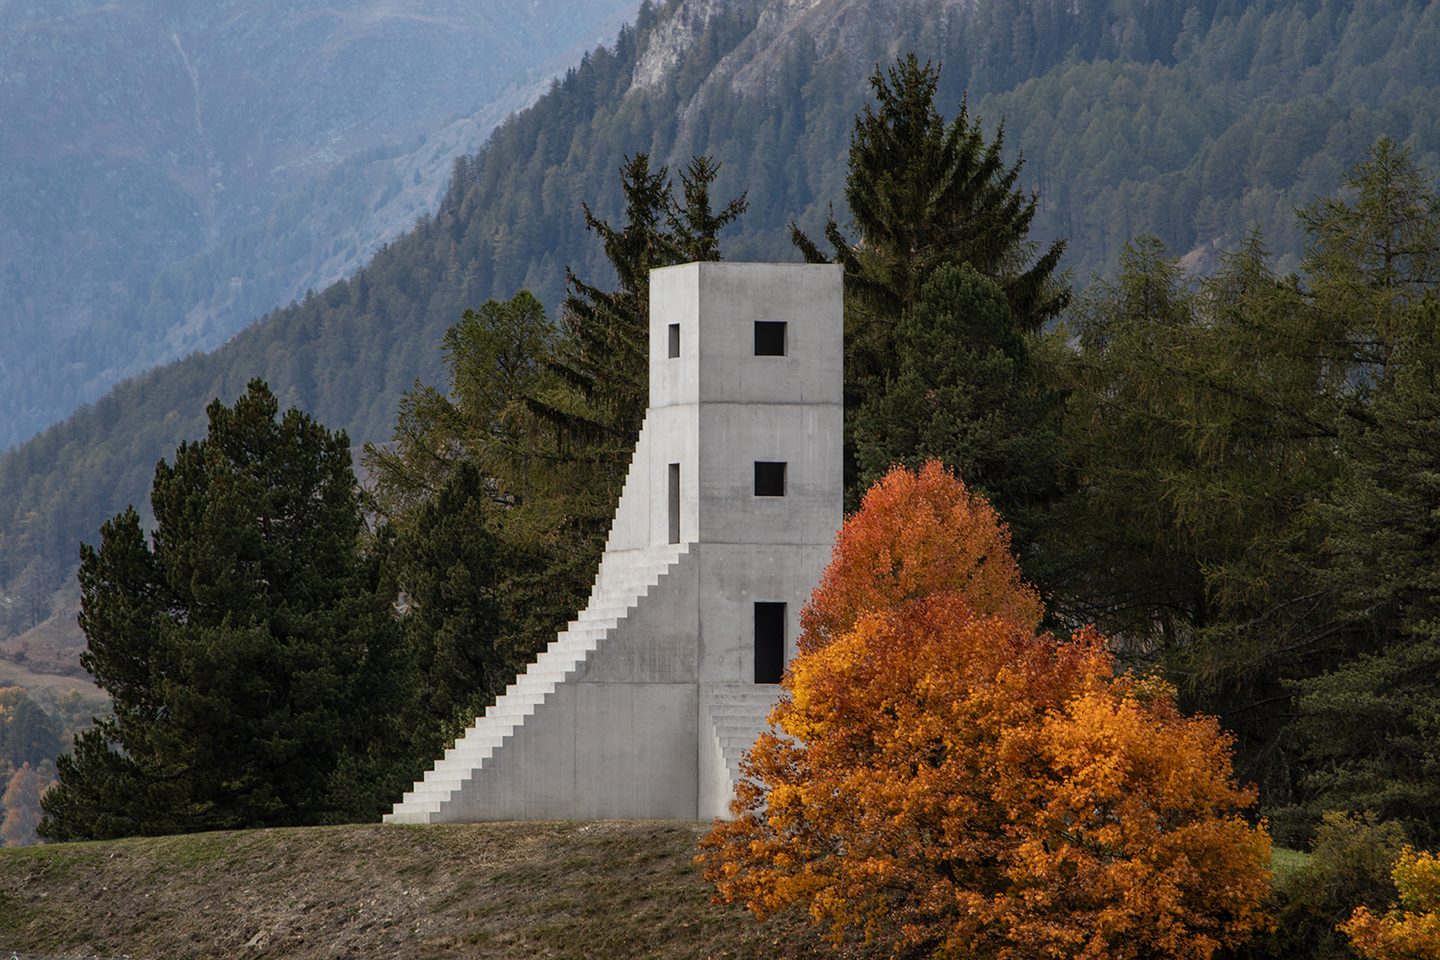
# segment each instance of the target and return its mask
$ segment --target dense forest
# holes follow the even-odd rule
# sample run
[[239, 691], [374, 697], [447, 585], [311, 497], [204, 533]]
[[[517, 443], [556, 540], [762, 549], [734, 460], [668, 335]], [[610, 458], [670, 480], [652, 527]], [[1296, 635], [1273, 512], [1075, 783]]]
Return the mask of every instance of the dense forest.
[[553, 308], [560, 299], [566, 265], [587, 278], [607, 275], [603, 251], [584, 234], [580, 203], [613, 217], [622, 205], [615, 174], [626, 154], [642, 151], [671, 167], [702, 151], [719, 162], [718, 192], [749, 196], [749, 214], [726, 233], [728, 255], [738, 259], [789, 259], [788, 222], [818, 231], [828, 208], [842, 208], [845, 142], [870, 65], [905, 47], [944, 64], [938, 100], [954, 107], [968, 94], [971, 112], [993, 131], [1004, 121], [1007, 149], [1025, 157], [1025, 184], [1041, 197], [1032, 232], [1038, 242], [1068, 237], [1066, 261], [1080, 286], [1093, 274], [1113, 274], [1121, 244], [1140, 233], [1155, 233], [1190, 269], [1207, 270], [1252, 228], [1261, 227], [1280, 271], [1297, 267], [1304, 241], [1290, 210], [1328, 191], [1382, 133], [1411, 146], [1417, 162], [1433, 164], [1440, 152], [1431, 82], [1440, 18], [1433, 5], [1319, 2], [1073, 3], [996, 0], [972, 5], [916, 0], [887, 24], [808, 20], [792, 29], [745, 3], [713, 5], [662, 83], [634, 83], [651, 45], [674, 40], [666, 25], [690, 12], [686, 3], [646, 9], [613, 47], [595, 50], [532, 108], [511, 118], [479, 153], [458, 162], [444, 203], [356, 275], [269, 316], [213, 354], [193, 356], [120, 385], [89, 408], [0, 458], [0, 621], [11, 636], [49, 615], [53, 594], [74, 568], [76, 545], [125, 502], [141, 504], [152, 463], [183, 437], [198, 435], [209, 398], [235, 395], [251, 376], [263, 375], [280, 396], [363, 441], [387, 437], [400, 391], [439, 372], [441, 335], [465, 308], [525, 287]]

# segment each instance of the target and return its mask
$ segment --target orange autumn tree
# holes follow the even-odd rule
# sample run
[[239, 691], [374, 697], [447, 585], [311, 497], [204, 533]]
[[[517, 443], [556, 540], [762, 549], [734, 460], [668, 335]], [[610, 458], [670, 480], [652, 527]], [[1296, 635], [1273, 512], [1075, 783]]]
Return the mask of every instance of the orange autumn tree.
[[1348, 936], [1355, 951], [1369, 960], [1432, 960], [1440, 955], [1440, 856], [1405, 848], [1395, 866], [1392, 875], [1399, 893], [1399, 904], [1384, 915], [1377, 916], [1363, 906], [1356, 909], [1350, 920], [1339, 928]]
[[1269, 838], [1240, 815], [1255, 797], [1232, 782], [1228, 741], [1212, 719], [1181, 716], [1170, 688], [1156, 680], [1119, 676], [1100, 636], [1088, 629], [1065, 641], [1037, 632], [1040, 604], [1017, 570], [1004, 526], [987, 504], [934, 463], [915, 473], [896, 468], [873, 489], [841, 532], [831, 566], [803, 617], [804, 634], [771, 719], [782, 735], [762, 735], [749, 756], [730, 822], [719, 822], [701, 844], [700, 860], [722, 899], [743, 902], [759, 915], [800, 908], [840, 939], [854, 933], [891, 942], [897, 956], [1025, 958], [1208, 958], [1266, 923], [1260, 904], [1268, 888]]

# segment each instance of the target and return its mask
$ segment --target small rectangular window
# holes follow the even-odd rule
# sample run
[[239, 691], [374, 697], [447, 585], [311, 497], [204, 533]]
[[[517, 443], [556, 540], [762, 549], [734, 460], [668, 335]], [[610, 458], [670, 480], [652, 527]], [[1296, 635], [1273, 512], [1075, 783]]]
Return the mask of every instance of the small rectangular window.
[[785, 659], [785, 634], [786, 602], [755, 602], [754, 609], [755, 663], [754, 676], [756, 684], [774, 684], [782, 681]]
[[680, 541], [680, 463], [670, 463], [668, 467], [668, 488], [667, 492], [668, 510], [668, 542], [677, 545]]
[[678, 358], [680, 355], [680, 325], [677, 323], [668, 324], [668, 358]]
[[780, 321], [754, 321], [754, 355], [759, 356], [786, 356], [786, 347], [787, 323]]
[[758, 461], [754, 463], [755, 477], [755, 496], [768, 497], [784, 497], [786, 492], [786, 462], [772, 462]]

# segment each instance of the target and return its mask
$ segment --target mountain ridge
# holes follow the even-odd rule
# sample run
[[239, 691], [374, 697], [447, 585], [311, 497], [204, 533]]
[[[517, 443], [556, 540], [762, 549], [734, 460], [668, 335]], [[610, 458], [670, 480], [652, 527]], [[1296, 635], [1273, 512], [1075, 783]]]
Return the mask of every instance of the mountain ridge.
[[[398, 395], [418, 380], [440, 382], [439, 337], [465, 308], [527, 287], [553, 306], [560, 298], [566, 264], [590, 282], [606, 283], [604, 252], [584, 231], [581, 202], [610, 220], [621, 214], [615, 173], [624, 154], [642, 152], [673, 168], [694, 153], [711, 152], [722, 162], [716, 197], [748, 191], [752, 211], [722, 239], [728, 258], [797, 260], [787, 235], [792, 218], [815, 237], [832, 203], [842, 221], [845, 145], [871, 69], [903, 47], [944, 63], [939, 102], [958, 106], [963, 96], [991, 130], [1005, 117], [1008, 148], [1027, 157], [1022, 181], [1040, 193], [1036, 241], [1069, 235], [1071, 268], [1082, 278], [1111, 264], [1124, 241], [1150, 231], [1198, 264], [1263, 224], [1283, 270], [1302, 256], [1290, 209], [1335, 190], [1340, 175], [1382, 132], [1413, 145], [1418, 160], [1434, 169], [1440, 159], [1440, 100], [1423, 89], [1387, 100], [1397, 80], [1421, 78], [1440, 41], [1440, 6], [1394, 11], [1304, 0], [1253, 5], [1204, 0], [1182, 4], [919, 0], [884, 5], [885, 23], [856, 18], [866, 5], [847, 0], [799, 0], [783, 9], [733, 0], [695, 0], [646, 9], [613, 46], [596, 49], [530, 108], [501, 124], [478, 153], [460, 158], [439, 206], [352, 277], [269, 314], [212, 354], [191, 357], [123, 383], [81, 413], [0, 458], [0, 547], [0, 620], [12, 639], [31, 626], [20, 611], [50, 612], [54, 592], [72, 570], [76, 543], [128, 502], [144, 503], [152, 463], [202, 431], [202, 409], [211, 397], [232, 398], [252, 375], [265, 376], [283, 403], [300, 405], [357, 441], [388, 439]], [[662, 82], [636, 85], [645, 63], [672, 63]]]
[[[351, 271], [437, 201], [454, 155], [477, 149], [495, 123], [542, 92], [546, 80], [634, 12], [635, 0], [508, 0], [480, 5], [441, 0], [403, 7], [383, 0], [290, 4], [269, 0], [228, 0], [202, 10], [166, 0], [0, 7], [0, 246], [0, 337], [8, 346], [0, 358], [0, 450], [27, 437], [124, 377], [199, 349], [211, 349], [258, 315]], [[419, 188], [425, 195], [403, 220], [386, 206]]]

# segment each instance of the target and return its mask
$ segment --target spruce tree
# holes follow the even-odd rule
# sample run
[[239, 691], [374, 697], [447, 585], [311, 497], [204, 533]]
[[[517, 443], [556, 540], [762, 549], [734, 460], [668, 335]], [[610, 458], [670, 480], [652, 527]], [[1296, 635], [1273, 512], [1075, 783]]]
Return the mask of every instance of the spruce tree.
[[666, 167], [652, 171], [647, 155], [628, 157], [619, 174], [626, 203], [623, 225], [615, 226], [584, 209], [587, 226], [599, 237], [617, 281], [614, 290], [586, 282], [567, 269], [567, 289], [556, 345], [544, 363], [549, 376], [536, 380], [526, 400], [533, 414], [526, 465], [517, 476], [516, 501], [523, 509], [503, 522], [520, 536], [504, 536], [529, 562], [519, 568], [535, 570], [535, 582], [519, 587], [557, 617], [537, 638], [537, 642], [575, 609], [591, 585], [648, 404], [649, 370], [649, 270], [695, 260], [720, 260], [719, 233], [743, 214], [747, 204], [743, 194], [715, 210], [710, 193], [719, 168], [707, 157], [694, 157], [680, 176], [681, 199]]
[[1333, 639], [1327, 646], [1328, 671], [1297, 683], [1297, 741], [1302, 745], [1306, 767], [1304, 812], [1314, 821], [1323, 810], [1368, 811], [1405, 824], [1415, 842], [1429, 846], [1440, 840], [1440, 593], [1440, 397], [1440, 304], [1430, 298], [1399, 315], [1406, 331], [1390, 343], [1387, 377], [1377, 387], [1366, 417], [1351, 420], [1342, 434], [1342, 453], [1350, 469], [1312, 509], [1311, 519], [1325, 534], [1321, 548], [1309, 557], [1316, 587], [1339, 606]]
[[112, 699], [116, 716], [77, 737], [74, 752], [59, 760], [60, 785], [46, 797], [43, 833], [55, 840], [315, 822], [371, 813], [378, 798], [363, 800], [367, 758], [375, 756], [393, 689], [395, 644], [393, 617], [373, 559], [359, 551], [365, 521], [345, 433], [333, 433], [293, 408], [277, 420], [278, 403], [258, 379], [232, 407], [211, 403], [207, 438], [180, 446], [172, 463], [157, 463], [151, 497], [157, 524], [148, 544], [133, 507], [103, 525], [100, 548], [81, 547], [81, 624], [88, 642], [81, 661]]
[[[876, 462], [860, 468], [856, 417], [862, 408], [875, 412], [874, 400], [901, 371], [901, 322], [919, 306], [927, 282], [941, 267], [965, 265], [997, 286], [1006, 301], [1008, 327], [1017, 335], [1034, 336], [1065, 307], [1069, 288], [1055, 273], [1065, 246], [1059, 241], [1041, 252], [1028, 235], [1038, 201], [1017, 187], [1022, 164], [1004, 161], [1004, 126], [990, 140], [962, 102], [957, 117], [947, 122], [934, 103], [940, 70], [910, 53], [883, 72], [878, 66], [869, 81], [875, 98], [856, 119], [851, 137], [845, 195], [855, 233], [852, 240], [832, 216], [824, 231], [833, 253], [828, 256], [792, 222], [791, 237], [808, 262], [838, 262], [845, 267], [846, 296], [845, 341], [846, 471], [847, 505], [854, 506], [864, 488], [862, 478], [884, 468]], [[999, 471], [1011, 474], [1054, 469], [1054, 451], [1028, 450], [1048, 463], [1000, 465]], [[971, 473], [964, 480], [987, 489], [998, 487], [998, 477]], [[1033, 383], [1015, 382], [1019, 393], [1034, 393]], [[992, 411], [976, 408], [969, 416], [984, 418]], [[966, 456], [932, 452], [954, 462]], [[903, 458], [915, 452], [896, 449], [893, 454]], [[879, 452], [871, 443], [867, 457]]]
[[[394, 537], [387, 567], [413, 605], [402, 618], [420, 695], [413, 724], [427, 743], [454, 735], [458, 718], [480, 712], [581, 605], [591, 585], [648, 401], [649, 270], [692, 260], [719, 259], [719, 233], [746, 209], [743, 195], [716, 209], [710, 194], [719, 167], [707, 157], [694, 157], [679, 176], [680, 197], [667, 169], [652, 170], [646, 154], [628, 157], [620, 172], [626, 213], [617, 227], [584, 207], [585, 222], [600, 239], [616, 278], [614, 289], [583, 281], [567, 270], [568, 291], [557, 330], [527, 291], [468, 310], [444, 337], [448, 390], [421, 386], [404, 397], [392, 445], [367, 448], [366, 458]], [[413, 757], [426, 758], [426, 747], [416, 746]]]
[[583, 209], [587, 227], [599, 237], [618, 284], [612, 291], [583, 280], [566, 268], [567, 295], [561, 313], [562, 337], [548, 364], [569, 389], [534, 403], [538, 412], [557, 426], [574, 454], [602, 464], [624, 464], [634, 446], [648, 401], [649, 270], [690, 261], [720, 260], [718, 234], [746, 210], [744, 194], [715, 211], [709, 194], [719, 166], [707, 157], [694, 157], [680, 176], [682, 200], [674, 198], [674, 185], [666, 168], [651, 171], [648, 154], [628, 156], [619, 173], [625, 201], [625, 222], [619, 228], [597, 217], [587, 204]]
[[904, 313], [896, 327], [896, 372], [866, 397], [853, 419], [859, 486], [867, 489], [898, 463], [913, 469], [936, 458], [989, 498], [1009, 522], [1014, 540], [1022, 549], [1032, 543], [1048, 506], [1058, 495], [1057, 459], [1062, 395], [1046, 386], [1036, 369], [1027, 338], [1014, 324], [1008, 301], [999, 285], [968, 265], [946, 264], [939, 267], [925, 284], [915, 305]]
[[[909, 53], [883, 72], [878, 66], [869, 80], [876, 103], [866, 105], [855, 121], [851, 138], [845, 194], [856, 237], [851, 241], [832, 216], [824, 232], [833, 249], [833, 260], [845, 266], [847, 290], [854, 301], [847, 309], [847, 380], [861, 380], [894, 369], [893, 325], [917, 302], [926, 280], [941, 264], [967, 264], [1002, 287], [1017, 330], [1033, 333], [1058, 314], [1068, 300], [1068, 290], [1055, 274], [1065, 245], [1057, 240], [1042, 253], [1028, 235], [1038, 201], [1017, 188], [1022, 162], [1005, 163], [1003, 125], [990, 140], [962, 101], [957, 117], [947, 122], [934, 104], [940, 70]], [[792, 238], [809, 261], [827, 261], [819, 246], [792, 224]]]

